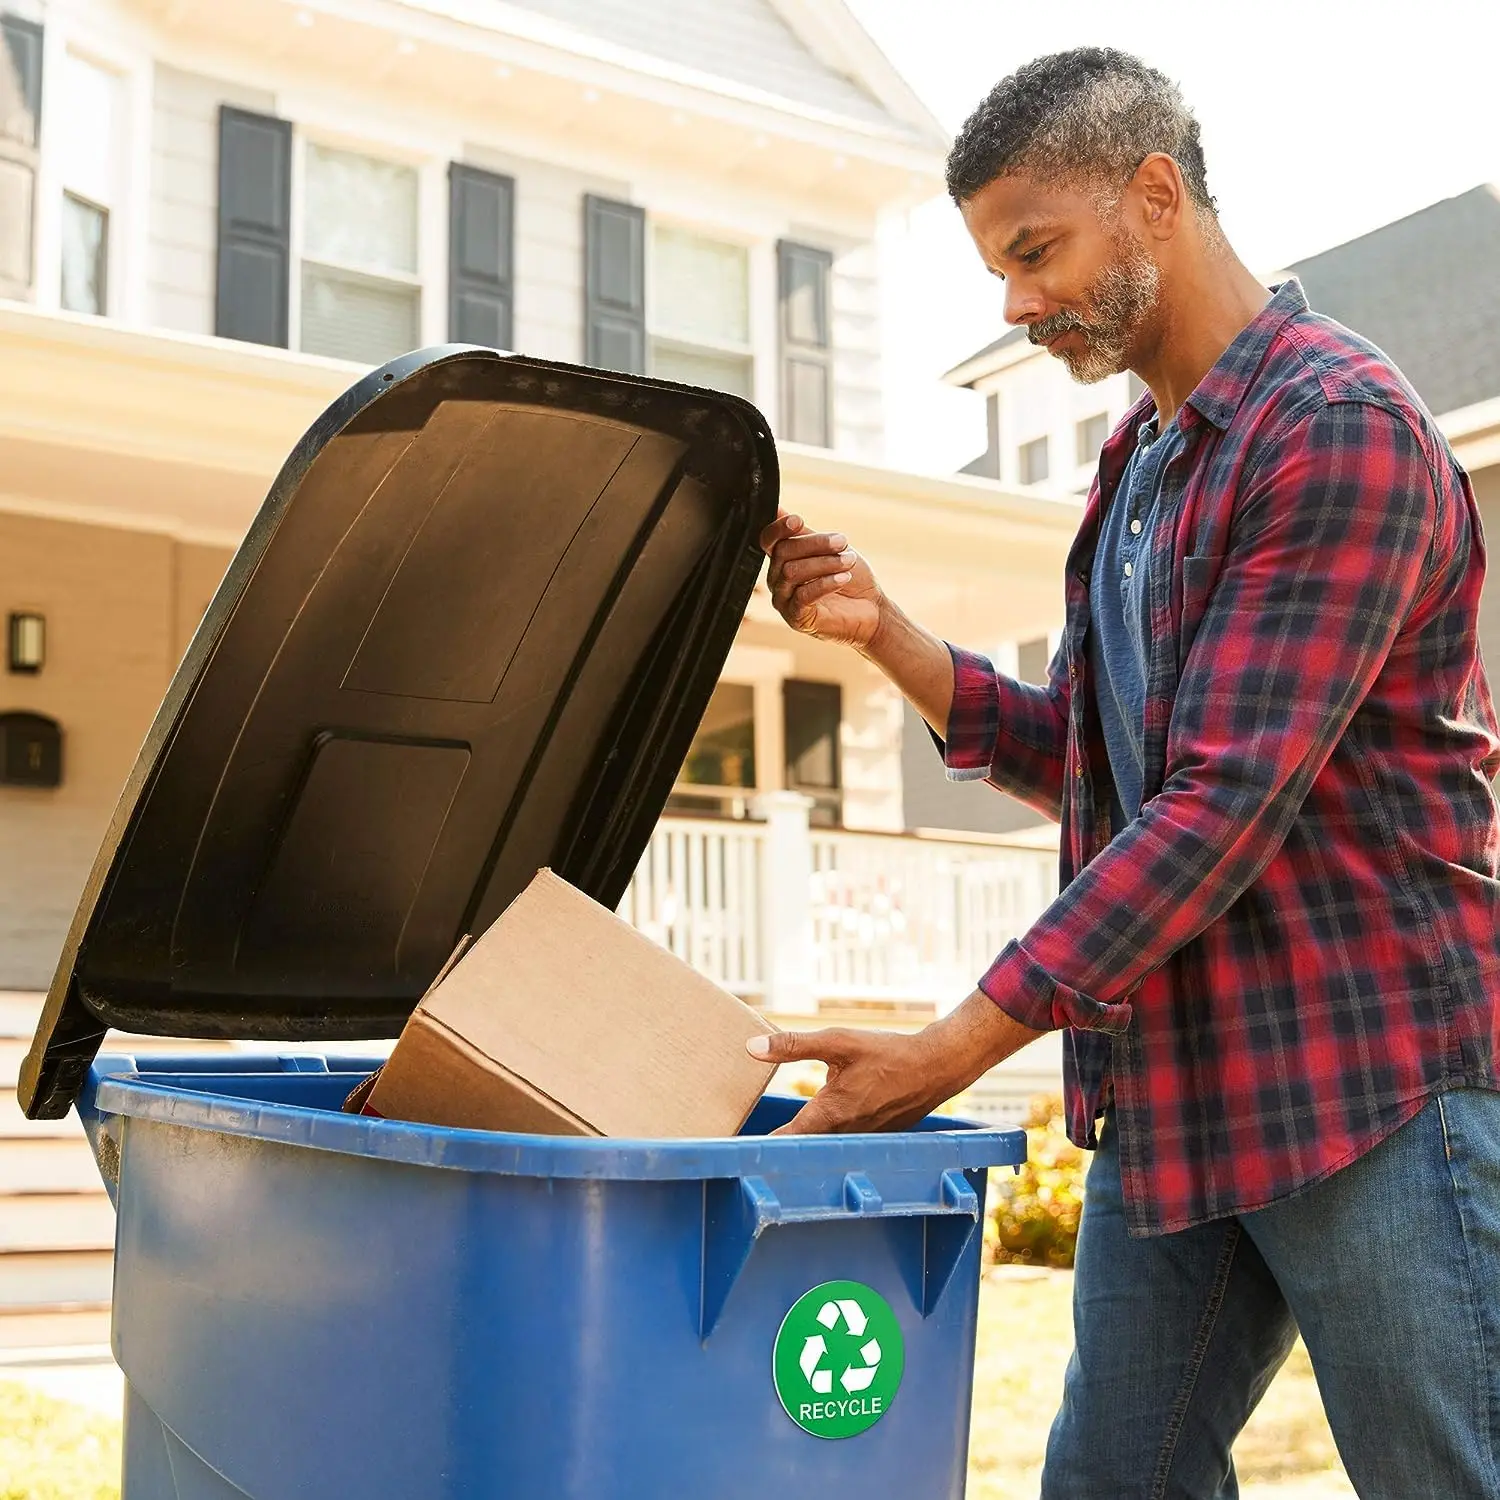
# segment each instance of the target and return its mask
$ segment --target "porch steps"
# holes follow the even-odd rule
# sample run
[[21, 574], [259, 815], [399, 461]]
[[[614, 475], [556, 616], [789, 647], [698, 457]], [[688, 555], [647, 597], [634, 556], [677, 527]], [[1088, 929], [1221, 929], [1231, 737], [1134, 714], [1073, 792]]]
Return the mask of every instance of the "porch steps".
[[[76, 1113], [55, 1121], [26, 1121], [16, 1096], [19, 1070], [42, 1007], [41, 994], [0, 991], [0, 1362], [8, 1351], [108, 1344], [115, 1218]], [[164, 1052], [227, 1051], [230, 1044], [109, 1034], [106, 1050]]]

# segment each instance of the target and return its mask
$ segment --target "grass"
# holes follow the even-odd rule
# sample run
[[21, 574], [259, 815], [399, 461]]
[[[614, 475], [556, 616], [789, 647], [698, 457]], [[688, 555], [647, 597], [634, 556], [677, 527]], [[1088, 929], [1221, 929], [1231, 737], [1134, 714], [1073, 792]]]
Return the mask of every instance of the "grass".
[[[1064, 1273], [1006, 1274], [987, 1275], [982, 1288], [968, 1500], [1035, 1500], [1047, 1433], [1054, 1413], [1071, 1344], [1070, 1275]], [[120, 1424], [0, 1378], [0, 1500], [119, 1500]], [[1299, 1344], [1235, 1449], [1244, 1500], [1338, 1500], [1354, 1494], [1341, 1472], [1304, 1350]]]
[[0, 1380], [0, 1500], [118, 1500], [121, 1453], [121, 1424], [74, 1405], [33, 1392], [19, 1382]]

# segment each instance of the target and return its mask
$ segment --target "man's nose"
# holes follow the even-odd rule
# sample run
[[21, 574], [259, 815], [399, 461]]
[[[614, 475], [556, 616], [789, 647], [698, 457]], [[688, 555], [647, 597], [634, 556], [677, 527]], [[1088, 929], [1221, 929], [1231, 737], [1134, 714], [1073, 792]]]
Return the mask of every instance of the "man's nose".
[[1006, 322], [1015, 325], [1029, 324], [1040, 319], [1044, 313], [1044, 299], [1034, 290], [1020, 284], [1013, 278], [1006, 282], [1004, 313]]

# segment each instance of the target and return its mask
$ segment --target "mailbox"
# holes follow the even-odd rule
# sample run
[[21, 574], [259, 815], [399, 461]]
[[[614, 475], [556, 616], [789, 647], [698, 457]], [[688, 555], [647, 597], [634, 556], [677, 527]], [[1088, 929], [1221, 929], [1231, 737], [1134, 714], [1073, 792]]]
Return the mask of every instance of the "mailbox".
[[43, 715], [22, 711], [0, 712], [0, 785], [40, 787], [58, 787], [62, 778], [62, 731], [57, 721]]

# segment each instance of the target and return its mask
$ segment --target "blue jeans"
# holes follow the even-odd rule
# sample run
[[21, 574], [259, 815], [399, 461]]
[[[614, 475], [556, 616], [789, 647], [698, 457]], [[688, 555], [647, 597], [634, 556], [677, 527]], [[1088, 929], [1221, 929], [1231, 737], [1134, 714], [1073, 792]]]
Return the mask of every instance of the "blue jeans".
[[1230, 1449], [1301, 1329], [1340, 1455], [1361, 1500], [1500, 1500], [1500, 1094], [1466, 1089], [1441, 1095], [1379, 1146], [1315, 1187], [1264, 1209], [1158, 1238], [1131, 1239], [1125, 1230], [1116, 1135], [1108, 1120], [1090, 1170], [1078, 1246], [1074, 1299], [1076, 1350], [1066, 1375], [1063, 1403], [1050, 1435], [1041, 1500], [1234, 1500], [1238, 1493]]

